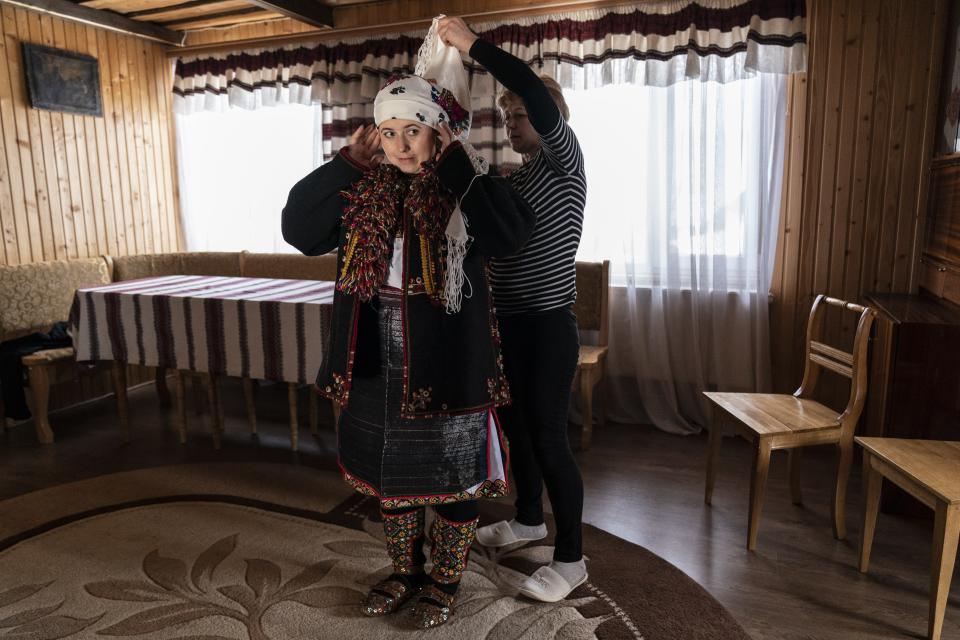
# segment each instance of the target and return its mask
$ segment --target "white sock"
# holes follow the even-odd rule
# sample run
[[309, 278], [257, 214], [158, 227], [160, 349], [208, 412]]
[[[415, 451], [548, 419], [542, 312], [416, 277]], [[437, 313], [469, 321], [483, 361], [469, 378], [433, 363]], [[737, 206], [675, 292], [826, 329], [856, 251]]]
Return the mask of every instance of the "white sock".
[[547, 533], [547, 529], [545, 524], [533, 526], [524, 525], [519, 523], [515, 520], [511, 520], [508, 524], [515, 535], [519, 538], [523, 538], [538, 539], [546, 537]]
[[550, 567], [564, 578], [568, 585], [573, 586], [582, 580], [587, 574], [584, 560], [582, 559], [576, 562], [567, 562], [551, 561]]

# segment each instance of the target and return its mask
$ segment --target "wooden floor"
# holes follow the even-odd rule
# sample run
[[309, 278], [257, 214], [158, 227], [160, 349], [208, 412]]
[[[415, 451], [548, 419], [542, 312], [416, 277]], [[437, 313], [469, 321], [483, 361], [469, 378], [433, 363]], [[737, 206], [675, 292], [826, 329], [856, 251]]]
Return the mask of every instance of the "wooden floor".
[[[926, 624], [932, 522], [880, 515], [869, 575], [856, 571], [856, 545], [860, 528], [860, 480], [857, 468], [851, 483], [847, 542], [833, 540], [829, 520], [830, 450], [814, 451], [804, 459], [808, 469], [803, 508], [790, 504], [785, 458], [774, 456], [756, 553], [745, 550], [750, 450], [745, 441], [725, 438], [712, 508], [703, 504], [705, 436], [675, 437], [644, 426], [611, 425], [595, 432], [593, 450], [578, 454], [586, 489], [584, 521], [648, 548], [686, 572], [723, 603], [756, 640], [923, 638]], [[31, 422], [12, 428], [0, 438], [0, 500], [62, 483], [119, 471], [169, 464], [227, 460], [283, 462], [327, 469], [336, 468], [329, 409], [322, 403], [320, 436], [313, 438], [302, 428], [299, 454], [289, 451], [285, 388], [275, 385], [260, 387], [257, 398], [261, 435], [253, 440], [247, 433], [239, 384], [229, 380], [223, 393], [227, 415], [224, 449], [213, 452], [205, 415], [188, 414], [190, 439], [186, 447], [178, 444], [174, 433], [165, 428], [169, 412], [159, 408], [152, 386], [133, 391], [130, 397], [134, 428], [133, 443], [124, 446], [119, 436], [112, 400], [106, 399], [52, 415], [57, 444], [44, 447], [36, 443]], [[960, 640], [960, 575], [955, 578], [944, 627], [943, 640]], [[307, 395], [303, 390], [301, 408], [305, 409]]]

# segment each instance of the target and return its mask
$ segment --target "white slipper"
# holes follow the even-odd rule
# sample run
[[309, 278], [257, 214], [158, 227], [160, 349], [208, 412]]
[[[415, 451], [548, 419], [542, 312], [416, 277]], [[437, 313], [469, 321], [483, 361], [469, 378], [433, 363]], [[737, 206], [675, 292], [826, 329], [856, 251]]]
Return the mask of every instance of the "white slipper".
[[526, 537], [518, 536], [507, 521], [500, 521], [496, 523], [478, 528], [476, 532], [476, 540], [482, 545], [486, 547], [497, 548], [519, 543], [523, 543], [540, 540], [546, 537], [546, 532], [543, 536], [535, 537]]
[[575, 589], [586, 581], [588, 577], [586, 573], [575, 585], [570, 585], [563, 576], [547, 565], [539, 568], [534, 574], [523, 581], [519, 587], [519, 593], [533, 599], [545, 602], [557, 602], [566, 598]]

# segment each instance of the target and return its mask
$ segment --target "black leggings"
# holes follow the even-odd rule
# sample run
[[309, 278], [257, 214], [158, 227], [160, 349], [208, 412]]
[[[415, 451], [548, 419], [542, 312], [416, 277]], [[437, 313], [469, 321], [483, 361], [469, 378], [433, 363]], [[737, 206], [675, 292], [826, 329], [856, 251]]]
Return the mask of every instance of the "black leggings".
[[556, 530], [554, 560], [562, 562], [576, 562], [582, 558], [582, 525], [583, 485], [579, 470], [570, 448], [567, 433], [570, 396], [579, 354], [579, 337], [575, 315], [569, 308], [498, 318], [506, 373], [514, 403], [497, 411], [509, 443], [510, 460], [516, 485], [516, 522], [534, 527], [543, 523], [542, 489], [545, 484], [553, 508]]

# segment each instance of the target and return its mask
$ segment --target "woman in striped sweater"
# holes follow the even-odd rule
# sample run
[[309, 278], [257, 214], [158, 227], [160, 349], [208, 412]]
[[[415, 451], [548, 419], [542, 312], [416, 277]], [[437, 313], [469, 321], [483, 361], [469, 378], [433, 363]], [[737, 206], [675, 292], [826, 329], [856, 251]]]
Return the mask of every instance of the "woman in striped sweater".
[[521, 250], [512, 256], [491, 260], [491, 287], [500, 330], [506, 374], [512, 390], [513, 404], [500, 410], [501, 423], [509, 440], [517, 491], [515, 519], [483, 527], [476, 534], [481, 544], [497, 547], [545, 538], [547, 532], [543, 518], [542, 489], [546, 484], [556, 523], [555, 552], [552, 564], [541, 567], [520, 586], [521, 594], [551, 603], [565, 598], [588, 577], [582, 555], [581, 521], [584, 486], [566, 434], [569, 399], [579, 353], [579, 336], [572, 305], [576, 297], [575, 259], [582, 231], [586, 186], [583, 159], [576, 136], [566, 121], [570, 114], [556, 81], [539, 78], [524, 62], [475, 35], [460, 18], [442, 18], [437, 30], [441, 38], [482, 65], [506, 89], [498, 100], [510, 144], [523, 158], [523, 164], [508, 179], [537, 215], [533, 234]]

